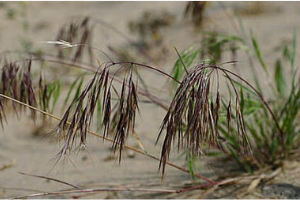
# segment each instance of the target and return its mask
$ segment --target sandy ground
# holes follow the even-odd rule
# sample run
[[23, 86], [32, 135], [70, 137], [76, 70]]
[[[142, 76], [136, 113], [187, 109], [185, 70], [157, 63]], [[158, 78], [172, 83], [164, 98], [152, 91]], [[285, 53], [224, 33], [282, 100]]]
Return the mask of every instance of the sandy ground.
[[[49, 139], [38, 136], [50, 130], [55, 126], [55, 120], [51, 121], [49, 126], [41, 128], [27, 119], [26, 114], [19, 118], [13, 115], [9, 115], [7, 124], [0, 131], [0, 199], [46, 191], [55, 191], [69, 188], [69, 186], [55, 182], [23, 175], [20, 172], [51, 177], [86, 188], [127, 186], [131, 188], [138, 188], [157, 189], [182, 187], [192, 182], [188, 175], [168, 166], [165, 178], [161, 183], [161, 175], [158, 169], [159, 162], [127, 150], [120, 165], [117, 160], [108, 158], [111, 154], [111, 144], [92, 136], [88, 137], [88, 153], [80, 152], [77, 156], [73, 156], [71, 161], [61, 162], [54, 166], [54, 158], [61, 147], [61, 143], [56, 143]], [[20, 3], [2, 2], [0, 9], [0, 52], [8, 50], [21, 50], [25, 47], [20, 42], [25, 40], [30, 41], [35, 49], [40, 49], [46, 52], [54, 50], [52, 46], [41, 43], [45, 41], [54, 40], [60, 27], [71, 20], [89, 16], [100, 19], [117, 28], [134, 40], [137, 37], [128, 30], [128, 22], [140, 18], [145, 11], [158, 12], [165, 10], [174, 15], [176, 20], [163, 31], [163, 43], [168, 48], [165, 58], [155, 62], [155, 66], [166, 71], [170, 70], [177, 57], [173, 49], [174, 46], [181, 51], [200, 40], [199, 34], [194, 29], [191, 24], [183, 20], [185, 2], [34, 2]], [[253, 14], [246, 13], [255, 7], [254, 3], [240, 2], [211, 2], [207, 10], [204, 25], [206, 30], [216, 30], [228, 34], [233, 33], [238, 35], [238, 20], [233, 15], [234, 10], [242, 10], [245, 14], [241, 16], [247, 35], [252, 28], [266, 59], [267, 65], [274, 66], [275, 59], [279, 54], [276, 48], [284, 42], [291, 41], [294, 27], [299, 34], [300, 30], [299, 20], [300, 6], [299, 2], [267, 2], [259, 4], [261, 11]], [[147, 151], [156, 157], [160, 157], [161, 142], [155, 147], [154, 143], [165, 111], [152, 104], [141, 104], [141, 114], [137, 122], [137, 132]], [[181, 194], [165, 194], [141, 192], [102, 192], [82, 197], [86, 198], [198, 198], [201, 191], [194, 191]], [[93, 45], [109, 53], [108, 45], [117, 48], [129, 42], [115, 32], [99, 25], [95, 27]], [[150, 84], [155, 80], [155, 88], [164, 88], [157, 91], [159, 96], [169, 90], [165, 85], [165, 78], [158, 76], [154, 73], [143, 72], [146, 81]], [[172, 152], [171, 161], [184, 167], [184, 156], [179, 158], [177, 152]], [[202, 174], [214, 177], [215, 171], [207, 170], [204, 165]], [[45, 198], [71, 198], [75, 195], [52, 195]], [[139, 143], [134, 139], [130, 139], [129, 144], [137, 147]], [[247, 60], [243, 55], [239, 55], [239, 61]], [[24, 28], [24, 23], [28, 24], [28, 29]], [[59, 111], [58, 116], [63, 115]], [[14, 16], [8, 17], [9, 13]]]

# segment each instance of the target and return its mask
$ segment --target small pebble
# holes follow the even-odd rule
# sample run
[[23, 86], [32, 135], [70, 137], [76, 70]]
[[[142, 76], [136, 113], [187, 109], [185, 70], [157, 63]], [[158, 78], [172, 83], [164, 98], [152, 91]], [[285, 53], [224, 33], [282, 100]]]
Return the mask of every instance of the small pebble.
[[82, 161], [86, 161], [88, 158], [86, 155], [84, 156], [82, 156]]
[[130, 158], [134, 158], [136, 154], [135, 153], [134, 151], [130, 150], [128, 152], [128, 157]]
[[109, 161], [114, 160], [118, 157], [114, 154], [112, 154], [108, 155], [105, 159], [104, 157], [104, 161]]

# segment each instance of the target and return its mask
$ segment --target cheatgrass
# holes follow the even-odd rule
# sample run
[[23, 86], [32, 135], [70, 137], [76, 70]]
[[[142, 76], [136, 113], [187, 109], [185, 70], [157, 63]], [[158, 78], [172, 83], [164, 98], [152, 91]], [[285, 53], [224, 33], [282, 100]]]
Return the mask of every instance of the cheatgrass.
[[[300, 98], [299, 77], [296, 66], [296, 32], [291, 46], [283, 46], [282, 57], [276, 60], [274, 75], [270, 72], [259, 47], [259, 43], [251, 33], [250, 46], [245, 40], [237, 36], [228, 36], [215, 33], [206, 34], [199, 49], [195, 47], [185, 50], [181, 55], [175, 47], [178, 58], [170, 74], [150, 65], [127, 61], [115, 61], [106, 54], [92, 45], [92, 33], [94, 25], [88, 17], [79, 23], [75, 22], [63, 27], [55, 40], [46, 42], [57, 46], [57, 55], [43, 53], [38, 55], [28, 53], [30, 58], [18, 62], [3, 60], [0, 73], [0, 120], [2, 127], [6, 120], [7, 108], [11, 106], [14, 112], [19, 115], [25, 107], [30, 108], [32, 119], [36, 119], [37, 112], [59, 120], [52, 133], [65, 140], [58, 155], [59, 159], [69, 157], [77, 147], [88, 147], [87, 139], [88, 135], [92, 134], [112, 143], [112, 147], [121, 163], [123, 148], [129, 148], [152, 159], [159, 161], [159, 166], [164, 176], [166, 164], [215, 184], [209, 179], [196, 174], [194, 170], [195, 158], [204, 155], [211, 148], [218, 149], [233, 158], [242, 166], [249, 171], [269, 165], [277, 165], [279, 161], [290, 157], [299, 144], [299, 116]], [[157, 131], [152, 133], [157, 135], [156, 143], [161, 139], [163, 143], [160, 158], [148, 154], [144, 149], [139, 150], [126, 145], [127, 138], [137, 134], [135, 128], [135, 120], [139, 110], [140, 96], [167, 111]], [[63, 103], [64, 113], [61, 119], [53, 115], [59, 98], [62, 94], [63, 85], [59, 79], [53, 81], [47, 78], [42, 72], [44, 63], [53, 63], [60, 66], [78, 68], [83, 71], [69, 85]], [[252, 65], [253, 83], [245, 79], [242, 74], [229, 69], [225, 66], [231, 65], [235, 66], [238, 59], [236, 51], [245, 51], [249, 56], [249, 60], [257, 59], [263, 70], [273, 81], [268, 89], [261, 86]], [[168, 105], [162, 100], [149, 91], [139, 71], [140, 68], [155, 72], [172, 81], [174, 92], [171, 100]], [[185, 152], [188, 169], [184, 169], [168, 162], [173, 148]], [[94, 51], [100, 52], [107, 60], [95, 66]], [[233, 59], [222, 63], [224, 52], [229, 52]], [[90, 131], [93, 120], [97, 120], [98, 129], [97, 133]], [[40, 65], [40, 71], [32, 73], [32, 64]], [[272, 91], [272, 95], [266, 99], [264, 95], [264, 90]], [[86, 58], [91, 62], [84, 62]], [[290, 73], [289, 79], [285, 76]]]
[[[203, 58], [208, 57], [212, 63], [220, 62], [224, 53], [229, 51], [234, 59], [237, 51], [243, 51], [248, 54], [250, 69], [253, 75], [253, 84], [243, 79], [241, 73], [236, 74], [235, 79], [227, 77], [232, 81], [228, 84], [229, 95], [229, 99], [238, 98], [238, 112], [230, 112], [231, 104], [222, 100], [223, 109], [218, 113], [227, 113], [227, 118], [221, 117], [217, 126], [218, 133], [224, 140], [220, 143], [222, 151], [233, 158], [245, 169], [251, 172], [256, 169], [268, 166], [276, 167], [284, 160], [296, 155], [295, 152], [299, 143], [299, 112], [298, 114], [300, 100], [299, 76], [295, 66], [297, 37], [295, 32], [291, 45], [282, 45], [282, 56], [275, 61], [275, 66], [267, 66], [259, 46], [259, 43], [251, 31], [250, 45], [243, 39], [237, 36], [227, 36], [222, 34], [212, 33], [208, 33], [201, 43], [200, 48], [189, 49], [184, 52], [176, 62], [173, 69], [172, 75], [177, 78], [182, 78], [185, 70], [193, 66], [189, 64], [195, 62], [197, 55]], [[251, 147], [251, 154], [246, 154], [241, 151], [240, 138], [232, 136], [242, 131], [246, 131], [247, 141]], [[257, 72], [252, 64], [256, 58], [265, 74], [259, 77], [265, 76], [270, 81], [267, 88], [260, 83]], [[238, 120], [242, 115], [243, 119], [238, 126], [231, 126], [228, 119]], [[269, 71], [271, 67], [274, 67], [273, 74]], [[182, 132], [186, 133], [187, 128], [183, 127]], [[263, 97], [268, 90], [268, 98]]]

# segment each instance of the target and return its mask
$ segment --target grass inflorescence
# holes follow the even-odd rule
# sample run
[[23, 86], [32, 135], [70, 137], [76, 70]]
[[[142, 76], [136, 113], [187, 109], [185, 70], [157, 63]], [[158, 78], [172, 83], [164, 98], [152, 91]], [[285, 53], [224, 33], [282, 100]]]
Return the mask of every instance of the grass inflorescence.
[[[241, 108], [240, 104], [239, 95], [231, 77], [228, 71], [217, 65], [207, 65], [201, 63], [191, 68], [183, 78], [179, 86], [176, 91], [167, 113], [163, 120], [158, 137], [159, 140], [164, 129], [166, 129], [166, 134], [163, 145], [160, 165], [163, 165], [163, 174], [165, 169], [165, 164], [169, 157], [172, 141], [174, 141], [177, 135], [177, 148], [183, 147], [188, 148], [192, 155], [198, 155], [202, 154], [204, 145], [207, 144], [221, 149], [220, 140], [223, 138], [220, 136], [219, 127], [221, 111], [221, 105], [227, 112], [225, 116], [227, 123], [227, 130], [229, 135], [234, 134], [239, 142], [238, 145], [241, 145], [241, 149], [247, 149], [249, 146], [247, 139], [243, 116], [240, 109]], [[227, 104], [221, 104], [225, 102], [220, 94], [219, 81], [220, 74], [223, 74], [229, 82], [235, 93], [236, 97], [234, 106], [231, 105], [231, 99]], [[232, 121], [235, 121], [237, 132], [231, 131]], [[231, 110], [235, 110], [234, 114]]]

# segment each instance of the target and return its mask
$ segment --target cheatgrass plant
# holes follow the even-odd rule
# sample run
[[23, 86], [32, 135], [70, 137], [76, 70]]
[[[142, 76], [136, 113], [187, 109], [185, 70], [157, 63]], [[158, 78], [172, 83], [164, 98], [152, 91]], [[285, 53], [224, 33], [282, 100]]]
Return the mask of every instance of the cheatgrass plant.
[[[171, 74], [149, 65], [127, 61], [115, 61], [102, 51], [92, 46], [92, 26], [89, 18], [85, 18], [82, 22], [74, 23], [61, 29], [56, 40], [45, 42], [57, 45], [58, 55], [46, 54], [40, 55], [30, 54], [28, 59], [10, 62], [3, 59], [0, 74], [0, 121], [2, 126], [6, 119], [6, 113], [11, 104], [15, 113], [19, 114], [25, 107], [30, 108], [34, 120], [37, 113], [60, 120], [52, 133], [64, 141], [58, 156], [59, 159], [68, 157], [79, 147], [88, 147], [87, 136], [91, 134], [111, 143], [114, 151], [118, 153], [121, 163], [123, 148], [128, 148], [159, 162], [159, 167], [164, 175], [167, 165], [188, 173], [195, 177], [206, 180], [210, 184], [198, 187], [207, 187], [217, 183], [193, 172], [193, 166], [194, 158], [205, 154], [207, 148], [216, 148], [233, 156], [245, 167], [261, 166], [267, 163], [273, 164], [279, 158], [287, 157], [299, 140], [299, 125], [297, 121], [300, 95], [299, 80], [295, 73], [296, 34], [292, 50], [286, 46], [284, 50], [284, 60], [278, 60], [276, 64], [274, 94], [276, 94], [274, 101], [266, 101], [257, 80], [253, 86], [239, 74], [227, 69], [226, 66], [236, 64], [235, 60], [220, 64], [221, 57], [224, 47], [228, 47], [233, 56], [237, 48], [250, 51], [243, 39], [232, 37], [211, 35], [203, 47], [199, 49], [189, 49], [180, 55], [176, 48], [178, 59]], [[160, 159], [144, 151], [126, 145], [127, 138], [137, 134], [135, 128], [135, 120], [139, 110], [140, 96], [159, 106], [167, 111], [159, 129], [152, 134], [158, 134], [156, 142], [163, 140]], [[44, 63], [49, 63], [53, 65], [78, 68], [82, 70], [69, 86], [64, 102], [65, 111], [61, 118], [54, 115], [55, 110], [63, 85], [60, 80], [52, 80], [43, 75]], [[139, 72], [140, 68], [155, 72], [175, 82], [174, 87], [174, 95], [168, 105], [148, 90]], [[182, 150], [187, 153], [189, 169], [185, 169], [169, 162], [170, 155], [172, 149]], [[268, 68], [265, 64], [256, 39], [252, 37], [254, 49], [253, 53], [257, 56], [263, 68], [267, 72]], [[292, 84], [289, 88], [284, 75], [283, 61], [291, 65]], [[94, 66], [93, 55], [94, 50], [103, 54], [107, 61]], [[93, 120], [97, 120], [98, 132], [92, 132], [91, 127]], [[199, 55], [204, 56], [209, 54], [213, 56], [208, 60], [202, 60]], [[40, 71], [33, 72], [32, 67], [41, 64]], [[89, 59], [89, 63], [84, 62], [84, 51]], [[221, 84], [229, 88], [220, 88]]]
[[[65, 143], [61, 151], [61, 155], [68, 154], [73, 148], [74, 141], [78, 133], [80, 137], [80, 145], [85, 147], [86, 143], [87, 130], [89, 129], [95, 111], [98, 110], [98, 114], [101, 115], [99, 121], [104, 138], [105, 137], [112, 132], [114, 133], [114, 139], [113, 148], [115, 151], [119, 148], [120, 154], [119, 160], [121, 161], [121, 152], [124, 146], [125, 141], [129, 133], [133, 133], [135, 122], [135, 115], [138, 110], [137, 83], [134, 82], [133, 75], [134, 66], [132, 63], [130, 70], [124, 77], [120, 91], [120, 92], [113, 86], [114, 74], [109, 79], [110, 73], [110, 67], [115, 64], [113, 63], [107, 65], [100, 71], [96, 72], [94, 76], [80, 94], [78, 98], [76, 98], [68, 108], [56, 129], [59, 134], [65, 131], [67, 131]], [[116, 93], [119, 98], [115, 105], [112, 105], [112, 93]], [[66, 126], [68, 121], [72, 121], [70, 125]]]
[[[113, 149], [119, 152], [119, 161], [121, 161], [121, 154], [127, 138], [135, 132], [135, 117], [138, 111], [139, 96], [142, 95], [157, 105], [167, 110], [167, 113], [158, 132], [157, 141], [164, 136], [163, 146], [160, 161], [160, 166], [164, 175], [173, 141], [177, 139], [177, 148], [190, 151], [191, 156], [202, 154], [202, 148], [206, 145], [221, 148], [219, 130], [219, 118], [226, 118], [229, 130], [230, 124], [235, 123], [239, 131], [235, 135], [240, 142], [241, 148], [248, 152], [249, 147], [241, 110], [239, 93], [234, 83], [235, 75], [220, 65], [213, 64], [186, 62], [194, 66], [186, 71], [182, 78], [174, 77], [163, 71], [154, 67], [129, 61], [116, 62], [100, 50], [91, 45], [93, 25], [89, 17], [78, 23], [74, 22], [60, 30], [56, 40], [45, 42], [57, 46], [58, 54], [46, 54], [40, 55], [30, 54], [31, 58], [25, 61], [12, 62], [4, 63], [1, 73], [1, 113], [0, 118], [2, 124], [5, 119], [5, 108], [8, 104], [8, 100], [12, 101], [15, 112], [19, 113], [16, 104], [29, 107], [34, 117], [38, 111], [51, 117], [57, 104], [58, 98], [61, 94], [62, 86], [60, 80], [46, 80], [42, 72], [38, 72], [39, 76], [33, 77], [31, 71], [31, 63], [41, 64], [49, 62], [79, 68], [83, 70], [90, 75], [90, 80], [83, 80], [84, 74], [80, 74], [71, 85], [64, 102], [65, 112], [53, 132], [65, 141], [59, 154], [59, 158], [69, 156], [76, 147], [87, 147], [86, 140], [93, 119], [97, 118], [99, 135], [103, 138], [111, 138]], [[138, 72], [140, 68], [151, 70], [163, 75], [175, 81], [178, 85], [175, 95], [169, 106], [164, 104], [161, 100], [150, 93], [147, 89], [142, 78]], [[224, 100], [219, 87], [220, 76], [225, 77], [235, 92], [236, 98], [227, 102], [225, 106], [228, 113], [224, 115], [221, 112]], [[102, 53], [108, 61], [100, 64], [96, 67], [83, 61], [83, 53], [85, 49], [91, 61], [93, 53], [91, 50]], [[232, 111], [237, 115], [236, 119], [230, 116]], [[183, 56], [181, 61], [185, 63], [187, 59]], [[66, 103], [71, 100], [71, 104]], [[22, 66], [25, 62], [26, 67]]]
[[[164, 174], [165, 164], [168, 160], [172, 143], [176, 141], [177, 148], [188, 148], [192, 155], [201, 155], [204, 146], [210, 146], [222, 149], [221, 142], [223, 138], [220, 134], [219, 127], [221, 117], [227, 121], [227, 127], [228, 135], [235, 138], [240, 149], [244, 154], [249, 154], [250, 150], [240, 103], [240, 96], [237, 88], [234, 83], [237, 79], [243, 80], [242, 78], [221, 66], [214, 64], [210, 64], [200, 63], [187, 71], [175, 93], [175, 95], [170, 105], [167, 113], [163, 120], [158, 138], [158, 140], [165, 129], [166, 133], [163, 146], [161, 158], [161, 163]], [[220, 76], [223, 76], [234, 92], [235, 98], [226, 102], [220, 90]], [[233, 124], [237, 129], [237, 131], [230, 131]], [[222, 113], [221, 110], [226, 110], [226, 113]]]
[[[177, 78], [182, 77], [185, 71], [193, 65], [189, 64], [195, 62], [197, 56], [207, 56], [211, 62], [220, 62], [223, 54], [227, 51], [231, 54], [232, 58], [236, 59], [236, 51], [245, 51], [249, 57], [249, 62], [253, 76], [253, 80], [254, 84], [252, 85], [241, 76], [236, 74], [239, 79], [232, 79], [231, 84], [228, 83], [229, 99], [239, 97], [239, 109], [243, 118], [242, 125], [247, 133], [247, 138], [252, 150], [252, 154], [246, 154], [241, 152], [240, 145], [240, 140], [229, 133], [237, 133], [241, 130], [239, 126], [230, 126], [228, 122], [225, 118], [220, 118], [217, 129], [224, 142], [220, 143], [222, 150], [232, 157], [245, 169], [251, 172], [256, 169], [270, 166], [277, 167], [283, 160], [296, 155], [295, 151], [299, 143], [299, 106], [300, 101], [299, 97], [300, 93], [299, 78], [298, 72], [295, 66], [296, 52], [296, 33], [294, 33], [293, 41], [290, 46], [286, 45], [282, 46], [282, 57], [277, 59], [275, 63], [274, 70], [270, 70], [271, 66], [266, 65], [258, 43], [252, 33], [249, 46], [244, 39], [234, 36], [229, 36], [213, 33], [209, 33], [201, 42], [200, 48], [189, 49], [182, 53], [176, 62], [173, 69], [172, 75]], [[273, 80], [268, 83], [269, 88], [263, 87], [257, 76], [257, 72], [252, 64], [254, 59], [258, 60], [268, 80]], [[224, 109], [219, 113], [227, 113], [227, 118], [232, 118], [236, 120], [239, 118], [239, 113], [232, 113], [228, 116], [230, 105], [222, 101], [222, 105], [228, 110]], [[267, 100], [264, 96], [267, 90], [269, 94]], [[241, 69], [235, 68], [239, 73]], [[181, 131], [186, 130], [185, 126]], [[273, 71], [273, 76], [270, 71]]]

